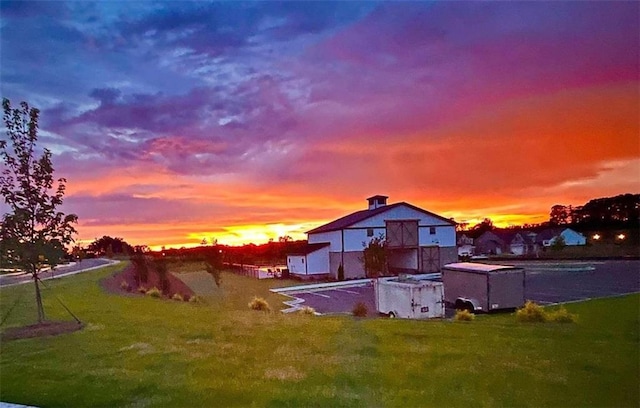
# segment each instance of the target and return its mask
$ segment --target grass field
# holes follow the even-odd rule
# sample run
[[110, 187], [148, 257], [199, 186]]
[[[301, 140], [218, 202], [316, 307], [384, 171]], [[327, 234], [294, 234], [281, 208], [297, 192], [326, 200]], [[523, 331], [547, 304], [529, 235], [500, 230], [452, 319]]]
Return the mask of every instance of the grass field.
[[[185, 279], [205, 293], [206, 304], [196, 304], [103, 293], [96, 282], [124, 266], [116, 266], [51, 282], [43, 295], [51, 318], [67, 318], [54, 296], [60, 299], [88, 325], [84, 330], [63, 336], [2, 342], [0, 353], [0, 400], [40, 406], [134, 406], [139, 407], [314, 406], [329, 407], [424, 406], [596, 406], [637, 407], [639, 403], [639, 332], [640, 296], [636, 295], [567, 305], [569, 310], [580, 315], [578, 324], [521, 324], [510, 314], [479, 316], [474, 322], [420, 321], [291, 315], [250, 311], [246, 305], [254, 295], [264, 296], [275, 309], [281, 297], [267, 291], [282, 282], [257, 280], [224, 273], [222, 290], [207, 286], [206, 275], [195, 275]], [[31, 285], [0, 289], [0, 308], [3, 316], [16, 299], [24, 295], [4, 327], [33, 322], [35, 315]]]

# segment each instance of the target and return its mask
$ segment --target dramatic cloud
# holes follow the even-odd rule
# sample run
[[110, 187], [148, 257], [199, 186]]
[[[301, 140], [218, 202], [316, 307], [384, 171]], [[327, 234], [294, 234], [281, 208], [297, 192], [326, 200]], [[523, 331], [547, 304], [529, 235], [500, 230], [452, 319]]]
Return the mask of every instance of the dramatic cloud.
[[80, 215], [80, 238], [87, 240], [106, 234], [121, 236], [133, 243], [191, 245], [213, 236], [229, 244], [288, 235], [300, 238], [305, 230], [364, 206], [366, 196], [383, 193], [462, 221], [491, 217], [500, 224], [543, 221], [553, 203], [580, 204], [591, 198], [640, 190], [639, 91], [640, 34], [637, 2], [126, 2], [0, 2], [0, 28], [2, 95], [15, 101], [26, 100], [42, 109], [41, 142], [53, 151], [57, 173], [69, 179], [67, 207]]

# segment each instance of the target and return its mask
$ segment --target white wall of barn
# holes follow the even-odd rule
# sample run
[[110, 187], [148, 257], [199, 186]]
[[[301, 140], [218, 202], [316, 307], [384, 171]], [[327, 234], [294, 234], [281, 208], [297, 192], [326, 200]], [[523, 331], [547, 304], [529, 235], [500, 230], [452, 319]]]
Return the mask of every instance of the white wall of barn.
[[329, 247], [324, 247], [322, 248], [310, 253], [306, 255], [307, 261], [307, 275], [320, 274], [326, 274], [330, 272], [329, 267]]
[[329, 250], [332, 252], [342, 251], [342, 242], [341, 231], [331, 231], [329, 232], [325, 232], [310, 234], [308, 234], [308, 244], [319, 243], [330, 243]]
[[456, 246], [456, 241], [455, 226], [436, 226], [435, 234], [431, 234], [430, 227], [419, 227], [419, 240], [420, 246], [425, 246], [434, 245], [442, 247], [451, 247]]
[[287, 266], [290, 272], [290, 273], [300, 275], [306, 275], [306, 266], [305, 255], [287, 255]]
[[368, 245], [373, 238], [377, 237], [381, 234], [386, 234], [386, 228], [371, 228], [373, 235], [368, 237], [368, 232], [369, 228], [359, 229], [353, 229], [349, 228], [344, 230], [345, 246], [345, 252], [358, 251], [363, 251], [365, 246], [362, 244]]

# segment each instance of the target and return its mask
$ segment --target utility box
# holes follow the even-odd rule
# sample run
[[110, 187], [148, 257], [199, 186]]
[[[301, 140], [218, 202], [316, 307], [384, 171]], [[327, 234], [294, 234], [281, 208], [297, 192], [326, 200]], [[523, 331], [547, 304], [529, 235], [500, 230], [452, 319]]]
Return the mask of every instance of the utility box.
[[390, 279], [382, 278], [374, 281], [376, 307], [378, 312], [393, 318], [425, 319], [434, 318], [444, 318], [445, 314], [443, 284], [439, 282], [420, 280], [409, 278], [394, 278]]
[[488, 312], [501, 309], [510, 309], [522, 307], [525, 302], [525, 272], [523, 268], [511, 266], [486, 264], [480, 263], [463, 262], [448, 264], [442, 268], [442, 279], [446, 295], [445, 299], [447, 304], [453, 305], [457, 309], [465, 309], [471, 312]]

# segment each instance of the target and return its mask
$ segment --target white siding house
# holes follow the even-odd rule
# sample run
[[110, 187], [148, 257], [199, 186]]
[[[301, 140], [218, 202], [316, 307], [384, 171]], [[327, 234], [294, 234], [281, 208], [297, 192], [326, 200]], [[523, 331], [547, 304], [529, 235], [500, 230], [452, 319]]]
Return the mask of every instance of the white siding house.
[[559, 236], [562, 236], [565, 245], [569, 246], [586, 245], [586, 237], [580, 233], [569, 228], [557, 228], [555, 229], [548, 229], [543, 231], [536, 237], [536, 241], [546, 247], [554, 245]]
[[[310, 249], [316, 244], [325, 244], [321, 249], [316, 249], [306, 254], [294, 254], [287, 256], [290, 273], [297, 275], [322, 274], [337, 277], [338, 266], [343, 265], [345, 278], [356, 278], [365, 276], [364, 268], [361, 260], [364, 247], [375, 237], [383, 236], [389, 249], [388, 266], [391, 272], [437, 272], [444, 264], [457, 261], [455, 223], [448, 219], [404, 202], [387, 205], [387, 197], [378, 195], [368, 198], [368, 208], [345, 216], [307, 232]], [[306, 272], [302, 267], [302, 255], [306, 256]], [[310, 261], [315, 264], [311, 269]]]

